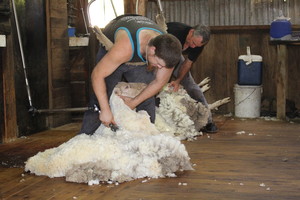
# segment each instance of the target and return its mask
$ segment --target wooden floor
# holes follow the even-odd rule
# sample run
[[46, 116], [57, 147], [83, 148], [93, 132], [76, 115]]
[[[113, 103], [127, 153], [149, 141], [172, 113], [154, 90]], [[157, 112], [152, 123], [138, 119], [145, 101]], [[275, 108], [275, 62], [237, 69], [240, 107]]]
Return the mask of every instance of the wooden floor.
[[274, 121], [269, 121], [262, 119], [248, 120], [234, 119], [230, 117], [214, 116], [220, 130], [218, 134], [201, 136], [195, 141], [185, 143], [195, 169], [194, 171], [179, 172], [177, 178], [153, 179], [141, 179], [116, 185], [99, 185], [89, 186], [85, 184], [68, 183], [62, 178], [51, 178], [23, 173], [24, 162], [29, 157], [44, 149], [56, 146], [74, 136], [79, 128], [80, 124], [72, 124], [49, 131], [42, 132], [25, 138], [21, 138], [11, 144], [0, 144], [0, 199], [55, 199], [59, 200], [74, 199], [102, 200], [109, 199], [130, 199], [134, 200], [161, 199], [165, 200], [178, 199], [231, 200], [235, 199], [242, 200], [288, 200], [300, 200], [300, 123], [293, 123]]

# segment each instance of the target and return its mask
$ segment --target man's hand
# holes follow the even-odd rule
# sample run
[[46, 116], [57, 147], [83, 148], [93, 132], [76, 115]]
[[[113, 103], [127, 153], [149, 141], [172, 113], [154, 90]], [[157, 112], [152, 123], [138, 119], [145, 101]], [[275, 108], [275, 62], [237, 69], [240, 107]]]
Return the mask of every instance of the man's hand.
[[129, 108], [133, 109], [132, 110], [136, 108], [137, 105], [136, 104], [134, 100], [134, 98], [129, 97], [120, 95], [119, 96]]
[[112, 112], [109, 110], [107, 111], [101, 111], [99, 115], [99, 120], [100, 118], [101, 123], [107, 127], [109, 127], [110, 124], [116, 124], [114, 120]]
[[175, 80], [176, 81], [171, 81], [169, 85], [169, 87], [173, 87], [173, 91], [176, 92], [179, 90], [180, 85], [179, 81]]

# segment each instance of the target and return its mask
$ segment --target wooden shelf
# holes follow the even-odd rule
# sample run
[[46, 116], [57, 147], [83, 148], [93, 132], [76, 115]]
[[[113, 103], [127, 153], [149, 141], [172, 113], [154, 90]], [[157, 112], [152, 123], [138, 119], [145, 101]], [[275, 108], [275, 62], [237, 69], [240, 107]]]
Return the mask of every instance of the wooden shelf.
[[69, 46], [72, 47], [88, 46], [89, 40], [89, 38], [87, 37], [69, 37]]

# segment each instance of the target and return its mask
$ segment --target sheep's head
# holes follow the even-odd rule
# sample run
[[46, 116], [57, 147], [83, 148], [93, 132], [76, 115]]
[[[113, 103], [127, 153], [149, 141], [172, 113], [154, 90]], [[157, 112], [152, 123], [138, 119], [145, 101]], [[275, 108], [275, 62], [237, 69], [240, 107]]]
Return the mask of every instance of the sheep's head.
[[132, 83], [120, 82], [115, 86], [115, 90], [114, 88], [116, 94], [119, 95], [125, 96], [133, 98], [137, 96], [147, 85], [148, 84], [142, 83]]

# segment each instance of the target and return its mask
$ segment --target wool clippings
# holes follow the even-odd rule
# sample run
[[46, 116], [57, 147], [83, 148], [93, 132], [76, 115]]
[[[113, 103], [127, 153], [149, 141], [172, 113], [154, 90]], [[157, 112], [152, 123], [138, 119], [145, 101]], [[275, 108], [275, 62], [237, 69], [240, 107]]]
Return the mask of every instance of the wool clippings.
[[263, 183], [260, 183], [259, 185], [260, 187], [264, 187], [267, 186]]
[[247, 133], [244, 131], [240, 131], [235, 133], [238, 135], [241, 135]]
[[181, 186], [187, 186], [188, 184], [184, 182], [184, 183], [179, 182], [178, 185]]

